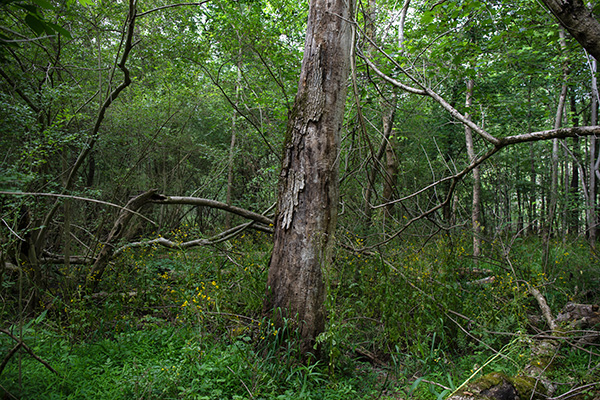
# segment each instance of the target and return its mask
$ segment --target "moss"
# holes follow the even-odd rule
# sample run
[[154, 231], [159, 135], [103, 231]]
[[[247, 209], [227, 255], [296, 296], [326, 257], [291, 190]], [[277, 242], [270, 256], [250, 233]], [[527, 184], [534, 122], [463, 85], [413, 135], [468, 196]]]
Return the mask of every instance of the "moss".
[[540, 399], [545, 397], [546, 390], [543, 384], [534, 378], [532, 377], [516, 376], [518, 377], [509, 378], [509, 382], [514, 386], [518, 393], [521, 399]]
[[474, 387], [476, 387], [479, 392], [482, 392], [500, 384], [504, 381], [509, 381], [509, 378], [505, 374], [497, 372], [492, 372], [482, 377], [475, 382]]
[[469, 390], [468, 393], [476, 392], [475, 399], [488, 399], [490, 396], [495, 397], [492, 393], [496, 389], [503, 385], [509, 384], [513, 387], [520, 399], [542, 399], [546, 393], [546, 390], [544, 386], [534, 378], [521, 376], [511, 377], [499, 372], [492, 372], [482, 377], [475, 382], [472, 387], [474, 390]]

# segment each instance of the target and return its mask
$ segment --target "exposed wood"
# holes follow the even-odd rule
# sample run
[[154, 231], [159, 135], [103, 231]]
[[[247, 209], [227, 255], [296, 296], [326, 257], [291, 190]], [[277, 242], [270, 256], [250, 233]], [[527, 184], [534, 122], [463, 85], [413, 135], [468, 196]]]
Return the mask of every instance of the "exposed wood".
[[94, 263], [88, 275], [88, 282], [94, 289], [101, 279], [106, 267], [114, 252], [114, 246], [122, 236], [129, 222], [134, 214], [130, 211], [137, 211], [144, 205], [155, 199], [162, 199], [164, 196], [157, 194], [157, 189], [152, 189], [133, 198], [127, 203], [126, 208], [120, 212], [115, 222]]
[[162, 195], [150, 200], [152, 202], [158, 204], [180, 204], [209, 207], [223, 210], [260, 223], [268, 226], [272, 224], [273, 220], [267, 216], [221, 202], [209, 199], [193, 197], [173, 196], [166, 196]]
[[279, 182], [278, 213], [275, 224], [274, 247], [269, 267], [266, 298], [263, 307], [265, 315], [274, 317], [278, 325], [298, 329], [302, 339], [301, 350], [304, 355], [313, 351], [314, 340], [324, 330], [325, 316], [323, 306], [325, 298], [325, 287], [322, 268], [329, 265], [337, 220], [337, 209], [339, 198], [339, 154], [340, 138], [350, 65], [352, 42], [352, 26], [350, 22], [355, 5], [353, 0], [311, 0], [304, 54], [297, 93], [288, 124], [284, 155]]

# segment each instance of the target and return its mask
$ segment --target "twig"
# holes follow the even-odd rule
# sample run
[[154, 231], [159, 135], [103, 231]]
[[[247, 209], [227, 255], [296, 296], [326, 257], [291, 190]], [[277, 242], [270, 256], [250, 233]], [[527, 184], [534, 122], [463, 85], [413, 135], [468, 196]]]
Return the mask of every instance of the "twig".
[[[254, 397], [251, 392], [247, 386], [241, 378], [237, 378], [239, 379], [241, 383], [247, 391], [250, 396], [251, 399], [254, 399]], [[228, 366], [227, 367], [234, 375], [238, 375]]]
[[550, 397], [546, 400], [561, 400], [569, 398], [574, 396], [578, 394], [583, 390], [594, 386], [600, 385], [600, 382], [593, 382], [595, 383], [591, 383], [574, 388], [568, 391], [567, 392], [555, 397]]
[[0, 384], [0, 388], [4, 391], [5, 395], [7, 395], [12, 399], [18, 400], [18, 398], [13, 395], [6, 390], [6, 388]]
[[[21, 347], [31, 355], [35, 359], [44, 365], [45, 367], [58, 376], [61, 377], [61, 375], [51, 366], [45, 361], [38, 356], [34, 354], [34, 352], [20, 339], [15, 336], [9, 331], [5, 329], [0, 329], [0, 332], [4, 333], [9, 336], [18, 343], [17, 347], [13, 348], [11, 356]], [[2, 367], [3, 368], [8, 359], [4, 359]], [[0, 374], [2, 371], [0, 368]]]

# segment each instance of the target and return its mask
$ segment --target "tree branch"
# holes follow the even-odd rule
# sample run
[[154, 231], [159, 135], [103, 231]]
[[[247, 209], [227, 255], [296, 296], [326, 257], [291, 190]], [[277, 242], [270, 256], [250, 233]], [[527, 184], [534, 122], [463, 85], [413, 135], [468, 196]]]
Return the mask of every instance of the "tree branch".
[[202, 206], [220, 209], [263, 224], [267, 226], [273, 224], [272, 218], [238, 207], [229, 205], [225, 203], [209, 199], [192, 197], [170, 196], [163, 196], [162, 198], [152, 199], [151, 202], [159, 204], [183, 204], [195, 206]]
[[[58, 376], [61, 377], [61, 375], [51, 366], [45, 361], [35, 354], [22, 340], [15, 336], [8, 330], [0, 328], [0, 332], [7, 335], [17, 342], [17, 344], [11, 351], [9, 355], [10, 356], [14, 355], [18, 349], [22, 347], [26, 351], [35, 359], [44, 365], [45, 367]], [[0, 375], [7, 362], [9, 357], [5, 357], [2, 364], [2, 369], [0, 369]]]

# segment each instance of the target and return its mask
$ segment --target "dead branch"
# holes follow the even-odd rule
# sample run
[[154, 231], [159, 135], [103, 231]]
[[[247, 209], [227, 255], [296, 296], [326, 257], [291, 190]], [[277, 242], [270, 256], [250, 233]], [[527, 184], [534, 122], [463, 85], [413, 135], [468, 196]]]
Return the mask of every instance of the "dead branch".
[[536, 299], [544, 317], [550, 328], [552, 332], [556, 331], [557, 326], [556, 322], [546, 301], [544, 296], [542, 295], [540, 291], [533, 286], [529, 286], [529, 291], [532, 295]]
[[182, 204], [196, 206], [201, 206], [215, 208], [230, 212], [245, 218], [268, 226], [273, 224], [273, 219], [263, 215], [238, 207], [221, 202], [209, 199], [192, 197], [170, 196], [162, 196], [161, 198], [152, 199], [151, 202], [159, 204]]
[[173, 249], [180, 250], [199, 246], [214, 245], [226, 241], [238, 235], [246, 229], [251, 227], [255, 229], [267, 232], [272, 234], [273, 232], [272, 228], [270, 228], [259, 225], [257, 225], [254, 221], [239, 225], [212, 237], [207, 239], [198, 239], [185, 242], [174, 242], [168, 239], [162, 237], [146, 241], [142, 241], [129, 243], [114, 251], [113, 258], [123, 253], [126, 249], [140, 247], [157, 245]]
[[0, 328], [0, 332], [5, 334], [12, 338], [13, 340], [17, 342], [17, 345], [10, 351], [8, 356], [4, 359], [0, 368], [0, 375], [2, 371], [10, 358], [16, 353], [18, 349], [22, 347], [26, 351], [35, 359], [44, 365], [45, 367], [58, 376], [61, 377], [61, 375], [51, 366], [45, 361], [38, 356], [19, 338], [15, 336], [8, 330]]
[[88, 280], [94, 288], [101, 278], [108, 263], [114, 252], [114, 244], [120, 239], [124, 232], [127, 225], [134, 214], [129, 210], [136, 211], [144, 205], [153, 200], [164, 198], [164, 196], [157, 194], [157, 189], [151, 189], [130, 200], [127, 204], [124, 210], [121, 211], [114, 224], [103, 246], [94, 263], [88, 276]]

